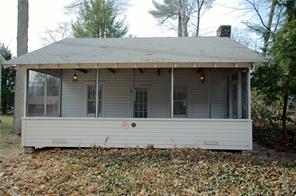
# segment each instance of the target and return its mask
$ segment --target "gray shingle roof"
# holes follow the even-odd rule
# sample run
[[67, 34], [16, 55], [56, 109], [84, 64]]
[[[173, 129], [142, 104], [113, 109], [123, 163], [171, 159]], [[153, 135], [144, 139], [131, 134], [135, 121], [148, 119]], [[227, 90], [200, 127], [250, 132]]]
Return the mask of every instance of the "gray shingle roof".
[[204, 37], [178, 38], [110, 38], [106, 39], [92, 38], [74, 38], [66, 39], [29, 53], [7, 62], [7, 64], [22, 64], [26, 65], [51, 64], [75, 64], [110, 63], [182, 63], [214, 62], [212, 63], [225, 62], [241, 63], [248, 62], [246, 63], [266, 62], [267, 60], [239, 43], [229, 38], [215, 37]]

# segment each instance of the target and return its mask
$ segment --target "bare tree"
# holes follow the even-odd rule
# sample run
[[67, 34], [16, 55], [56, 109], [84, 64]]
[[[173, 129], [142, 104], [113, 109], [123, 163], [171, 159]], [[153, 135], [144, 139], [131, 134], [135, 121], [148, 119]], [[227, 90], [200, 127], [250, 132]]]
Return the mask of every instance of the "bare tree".
[[[28, 32], [29, 10], [29, 5], [28, 0], [18, 0], [18, 12], [17, 33], [17, 56], [20, 56], [27, 53], [28, 51]], [[26, 73], [24, 69], [18, 66], [16, 68], [15, 97], [14, 108], [14, 115], [13, 132], [16, 133], [20, 131], [21, 129], [21, 117], [23, 116], [24, 112], [24, 99], [23, 101], [24, 93], [23, 78], [24, 80], [25, 76]]]
[[179, 5], [180, 9], [181, 19], [182, 33], [182, 37], [188, 37], [188, 24], [190, 17], [190, 12], [188, 2], [187, 0], [180, 0], [180, 7]]
[[173, 20], [173, 21], [177, 19], [177, 33], [178, 37], [182, 37], [182, 31], [183, 33], [182, 26], [182, 21], [181, 4], [181, 0], [164, 0], [163, 3], [158, 3], [160, 2], [154, 0], [152, 1], [155, 9], [149, 11], [150, 14], [154, 16], [158, 20], [161, 25], [166, 24], [171, 20]]
[[246, 6], [250, 6], [248, 10], [252, 10], [250, 11], [255, 14], [258, 18], [257, 23], [246, 22], [248, 28], [257, 33], [263, 38], [262, 55], [266, 57], [268, 49], [269, 48], [270, 42], [278, 28], [279, 24], [281, 23], [282, 15], [282, 7], [278, 5], [278, 0], [273, 0], [266, 2], [267, 1], [251, 0], [243, 0], [246, 2]]
[[44, 43], [44, 45], [47, 45], [58, 41], [67, 38], [72, 37], [71, 26], [69, 23], [59, 23], [57, 27], [53, 30], [47, 29], [44, 34], [41, 38]]
[[201, 18], [206, 11], [211, 8], [214, 1], [215, 0], [196, 0], [196, 34], [197, 38], [199, 36], [200, 28], [200, 24]]
[[[161, 25], [165, 24], [169, 20], [175, 21], [177, 18], [177, 27], [178, 37], [188, 37], [188, 29], [192, 23], [195, 28], [195, 33], [193, 34], [199, 35], [200, 26], [200, 22], [201, 18], [205, 11], [212, 7], [213, 0], [164, 0], [162, 4], [157, 1], [153, 0], [153, 4], [155, 9], [150, 11], [153, 16], [158, 19]], [[191, 21], [194, 20], [194, 22]], [[196, 21], [195, 19], [196, 16]]]
[[233, 27], [233, 32], [232, 30], [231, 38], [236, 41], [243, 45], [256, 52], [258, 52], [257, 43], [257, 39], [254, 37], [249, 33], [248, 34], [248, 29], [245, 27]]

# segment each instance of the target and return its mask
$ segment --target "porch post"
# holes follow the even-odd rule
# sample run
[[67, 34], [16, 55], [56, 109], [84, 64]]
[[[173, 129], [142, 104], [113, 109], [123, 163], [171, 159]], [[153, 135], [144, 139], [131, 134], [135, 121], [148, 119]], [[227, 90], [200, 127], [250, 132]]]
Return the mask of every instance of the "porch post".
[[238, 117], [239, 119], [242, 118], [242, 82], [241, 73], [242, 72], [238, 71], [238, 83], [237, 96], [237, 100], [238, 98], [237, 103], [238, 103], [237, 105], [238, 109], [237, 107]]
[[247, 119], [251, 119], [251, 84], [250, 75], [250, 71], [248, 68], [247, 77], [247, 86], [248, 84], [247, 88], [248, 94], [247, 92], [248, 98], [248, 115]]
[[171, 68], [171, 118], [174, 118], [174, 70], [175, 69]]
[[27, 113], [27, 94], [28, 78], [29, 72], [26, 68], [25, 72], [24, 81], [24, 98], [23, 96], [24, 102], [23, 106], [24, 108], [24, 112], [23, 116], [24, 115], [23, 117], [26, 117]]
[[99, 71], [97, 67], [96, 72], [96, 102], [95, 107], [96, 105], [95, 114], [96, 119], [98, 116], [98, 97], [99, 93], [98, 95], [99, 84], [99, 80], [98, 82], [99, 76]]
[[47, 81], [48, 83], [47, 78], [47, 74], [45, 74], [46, 78], [45, 76], [45, 86], [44, 90], [45, 88], [44, 92], [45, 90], [44, 95], [44, 116], [48, 115], [47, 114]]
[[62, 117], [62, 103], [63, 89], [62, 91], [63, 87], [63, 71], [64, 70], [60, 69], [60, 81], [59, 79], [60, 83], [59, 88], [60, 86], [59, 95], [59, 117]]

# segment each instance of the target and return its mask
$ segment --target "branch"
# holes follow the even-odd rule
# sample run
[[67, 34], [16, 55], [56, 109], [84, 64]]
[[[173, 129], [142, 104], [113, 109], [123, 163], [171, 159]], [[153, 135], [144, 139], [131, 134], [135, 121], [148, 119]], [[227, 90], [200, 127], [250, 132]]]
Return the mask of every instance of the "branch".
[[250, 5], [251, 3], [251, 5], [254, 9], [256, 13], [259, 18], [262, 25], [268, 30], [270, 30], [268, 28], [264, 22], [264, 21], [261, 15], [257, 6], [256, 7], [254, 0], [252, 3], [250, 0], [246, 0]]
[[173, 17], [174, 16], [176, 15], [173, 13], [167, 16], [162, 20], [160, 20], [160, 23], [163, 24], [169, 19]]
[[277, 30], [278, 26], [279, 25], [282, 14], [283, 9], [284, 8], [280, 7], [280, 10], [278, 14], [277, 15], [277, 21], [276, 21], [274, 29], [272, 33], [274, 34]]

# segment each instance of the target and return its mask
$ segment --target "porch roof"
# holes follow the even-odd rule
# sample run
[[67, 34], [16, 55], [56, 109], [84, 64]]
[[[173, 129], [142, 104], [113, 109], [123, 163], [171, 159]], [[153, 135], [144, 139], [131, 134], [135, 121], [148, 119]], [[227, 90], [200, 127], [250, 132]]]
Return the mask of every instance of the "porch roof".
[[267, 60], [239, 43], [229, 38], [221, 37], [204, 37], [176, 38], [169, 37], [165, 38], [110, 38], [106, 39], [94, 38], [68, 38], [55, 43], [6, 62], [6, 64], [29, 65], [81, 65], [82, 68], [84, 64], [115, 64], [119, 69], [121, 64], [140, 64], [183, 63], [214, 63], [219, 68], [219, 64], [232, 63], [246, 63], [251, 64], [261, 62], [267, 62]]

